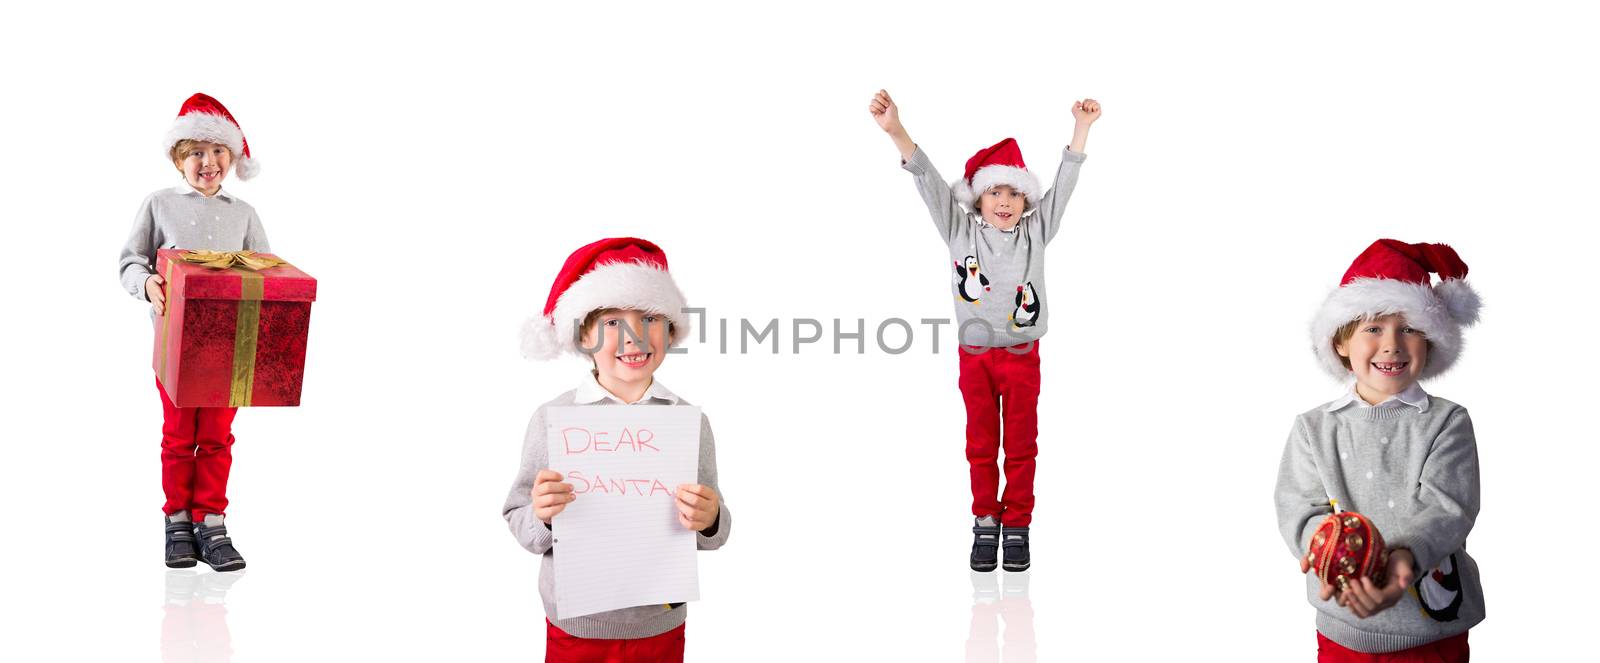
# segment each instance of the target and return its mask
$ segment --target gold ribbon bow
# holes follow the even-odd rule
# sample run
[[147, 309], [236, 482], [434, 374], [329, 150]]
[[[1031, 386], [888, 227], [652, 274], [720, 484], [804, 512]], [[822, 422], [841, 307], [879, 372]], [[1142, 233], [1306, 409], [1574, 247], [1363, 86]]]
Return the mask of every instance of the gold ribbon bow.
[[258, 271], [285, 264], [285, 260], [263, 254], [259, 255], [253, 250], [230, 251], [193, 250], [182, 253], [182, 257], [186, 262], [199, 263], [206, 267], [216, 269], [225, 269], [240, 267], [254, 271]]

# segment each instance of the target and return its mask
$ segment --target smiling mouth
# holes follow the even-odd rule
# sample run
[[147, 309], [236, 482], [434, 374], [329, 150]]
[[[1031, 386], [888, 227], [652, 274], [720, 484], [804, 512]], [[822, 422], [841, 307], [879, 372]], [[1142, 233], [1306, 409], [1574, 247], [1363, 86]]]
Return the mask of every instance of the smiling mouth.
[[1371, 362], [1371, 366], [1382, 375], [1393, 377], [1400, 375], [1409, 364], [1409, 362]]
[[628, 354], [617, 355], [617, 361], [625, 366], [632, 368], [638, 368], [644, 366], [650, 358], [652, 353], [630, 353]]
[[1012, 217], [1012, 213], [1008, 212], [996, 212], [997, 217], [1003, 220], [1008, 220]]

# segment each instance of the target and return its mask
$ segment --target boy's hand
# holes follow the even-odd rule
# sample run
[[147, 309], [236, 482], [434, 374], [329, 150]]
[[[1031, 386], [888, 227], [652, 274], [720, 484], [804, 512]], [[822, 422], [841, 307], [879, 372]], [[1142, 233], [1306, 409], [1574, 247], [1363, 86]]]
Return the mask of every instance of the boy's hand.
[[901, 123], [898, 112], [898, 107], [893, 101], [885, 90], [880, 89], [869, 103], [869, 111], [882, 130], [889, 134], [901, 156], [902, 162], [909, 161], [915, 152], [916, 146]]
[[1074, 103], [1072, 110], [1072, 114], [1077, 122], [1081, 124], [1091, 124], [1097, 120], [1101, 114], [1101, 108], [1099, 102], [1093, 99], [1087, 98]]
[[151, 304], [153, 309], [158, 316], [164, 315], [164, 279], [158, 274], [153, 274], [147, 278], [145, 285], [145, 291], [147, 298]]
[[719, 510], [719, 498], [715, 490], [705, 485], [685, 485], [677, 487], [677, 503], [680, 523], [689, 529], [698, 532], [710, 527], [716, 520]]
[[549, 469], [542, 469], [537, 474], [531, 496], [537, 518], [546, 524], [550, 524], [552, 519], [576, 498], [571, 483], [563, 483], [561, 474]]
[[1068, 150], [1079, 153], [1083, 153], [1085, 149], [1089, 130], [1091, 126], [1101, 115], [1101, 106], [1096, 100], [1087, 98], [1073, 104], [1072, 113], [1075, 119], [1075, 124], [1072, 141]]
[[1391, 551], [1388, 562], [1387, 575], [1388, 581], [1384, 586], [1380, 587], [1373, 583], [1370, 578], [1361, 577], [1358, 582], [1350, 584], [1340, 595], [1340, 604], [1348, 608], [1358, 617], [1364, 619], [1395, 605], [1406, 593], [1414, 579], [1413, 565], [1414, 557], [1410, 550], [1402, 548]]
[[874, 96], [869, 104], [869, 111], [881, 129], [891, 134], [904, 131], [898, 115], [898, 108], [885, 90], [880, 89]]
[[[1336, 589], [1331, 585], [1327, 583], [1321, 583], [1321, 587], [1319, 593], [1319, 600], [1326, 601], [1335, 595]], [[1306, 556], [1300, 558], [1299, 562], [1300, 570], [1302, 574], [1308, 573], [1312, 567], [1311, 559], [1313, 555], [1308, 552]]]

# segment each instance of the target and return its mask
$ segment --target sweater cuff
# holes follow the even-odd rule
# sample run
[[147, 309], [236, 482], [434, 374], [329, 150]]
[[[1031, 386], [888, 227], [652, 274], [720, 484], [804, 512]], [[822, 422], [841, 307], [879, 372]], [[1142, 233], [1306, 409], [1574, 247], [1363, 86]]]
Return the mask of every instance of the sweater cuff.
[[530, 527], [533, 535], [531, 540], [534, 546], [542, 551], [546, 551], [553, 547], [555, 541], [552, 528], [547, 524], [534, 517], [532, 527]]
[[155, 274], [141, 269], [136, 265], [130, 265], [124, 271], [123, 276], [125, 287], [134, 285], [130, 282], [130, 277], [136, 273], [140, 274], [136, 286], [129, 288], [133, 296], [142, 301], [149, 303], [146, 285], [150, 277]]
[[1085, 161], [1087, 155], [1084, 153], [1071, 151], [1070, 145], [1063, 149], [1063, 161], [1077, 163], [1081, 163]]
[[927, 156], [918, 145], [915, 149], [910, 159], [902, 161], [901, 167], [905, 170], [915, 175], [923, 175], [929, 168], [932, 165]]
[[536, 554], [542, 554], [549, 550], [554, 544], [554, 537], [552, 529], [533, 515], [533, 505], [527, 504], [516, 508], [506, 514], [508, 523], [514, 536], [523, 547]]
[[1406, 549], [1411, 552], [1414, 562], [1414, 575], [1419, 578], [1425, 573], [1436, 567], [1442, 560], [1433, 558], [1434, 552], [1424, 542], [1406, 537], [1395, 539], [1390, 539], [1386, 541], [1389, 550]]
[[709, 538], [716, 536], [717, 533], [720, 527], [722, 515], [720, 507], [718, 513], [718, 514], [711, 525], [704, 529], [697, 532], [702, 536]]
[[717, 517], [712, 526], [703, 531], [698, 532], [696, 550], [715, 550], [724, 545], [730, 533], [732, 523], [731, 514], [724, 503], [720, 509]]

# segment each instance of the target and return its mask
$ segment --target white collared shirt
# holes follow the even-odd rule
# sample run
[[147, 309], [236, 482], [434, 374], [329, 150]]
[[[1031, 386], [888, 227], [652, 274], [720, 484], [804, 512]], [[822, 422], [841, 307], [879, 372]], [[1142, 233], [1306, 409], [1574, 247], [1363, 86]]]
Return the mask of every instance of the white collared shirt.
[[1337, 411], [1353, 403], [1362, 408], [1411, 406], [1421, 412], [1427, 412], [1429, 405], [1429, 397], [1419, 384], [1415, 382], [1400, 393], [1392, 396], [1376, 405], [1369, 404], [1357, 394], [1354, 383], [1341, 398], [1332, 402], [1324, 409], [1328, 412]]
[[210, 198], [223, 198], [232, 201], [236, 199], [225, 189], [220, 187], [217, 193], [211, 196], [207, 196], [200, 191], [194, 188], [185, 181], [174, 187], [174, 193], [181, 195], [192, 195]]
[[1021, 224], [1021, 219], [1009, 229], [1002, 229], [990, 223], [979, 214], [975, 216], [980, 228], [992, 228], [1003, 233], [1015, 233]]
[[581, 381], [576, 390], [574, 398], [575, 404], [586, 405], [609, 401], [615, 404], [627, 405], [644, 403], [654, 400], [658, 400], [671, 405], [679, 404], [679, 397], [664, 386], [658, 381], [652, 379], [652, 383], [638, 401], [631, 403], [626, 402], [611, 393], [599, 384], [596, 373], [591, 370], [588, 379]]

